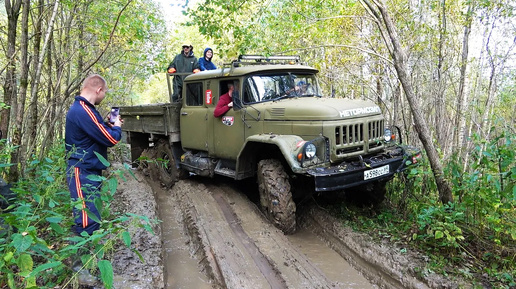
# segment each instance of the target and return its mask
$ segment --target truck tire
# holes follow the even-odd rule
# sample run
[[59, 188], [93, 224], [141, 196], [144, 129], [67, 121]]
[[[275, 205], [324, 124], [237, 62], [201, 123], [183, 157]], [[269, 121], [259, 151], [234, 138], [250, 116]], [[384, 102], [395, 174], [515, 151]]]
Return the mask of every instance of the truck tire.
[[168, 142], [164, 140], [159, 140], [156, 145], [156, 158], [157, 162], [156, 165], [158, 169], [157, 172], [160, 180], [166, 187], [170, 187], [174, 185], [184, 174], [183, 170], [177, 168], [174, 157], [172, 153], [171, 148]]
[[139, 157], [140, 160], [137, 161], [138, 167], [146, 176], [150, 176], [151, 178], [155, 176], [155, 172], [153, 171], [157, 171], [157, 168], [152, 168], [156, 165], [152, 162], [156, 159], [155, 158], [156, 153], [155, 148], [148, 148], [143, 150], [143, 151]]
[[274, 159], [265, 159], [258, 162], [257, 179], [260, 196], [260, 204], [268, 219], [278, 228], [286, 234], [293, 234], [296, 230], [296, 216], [295, 218], [296, 206], [292, 197], [291, 186], [288, 175], [287, 175], [281, 162]]

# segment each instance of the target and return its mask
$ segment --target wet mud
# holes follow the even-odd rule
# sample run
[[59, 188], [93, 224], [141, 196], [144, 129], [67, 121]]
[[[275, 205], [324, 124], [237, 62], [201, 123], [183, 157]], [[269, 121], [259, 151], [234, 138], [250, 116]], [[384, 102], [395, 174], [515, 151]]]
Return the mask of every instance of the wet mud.
[[387, 242], [376, 243], [367, 235], [353, 232], [350, 228], [343, 227], [337, 220], [316, 206], [306, 206], [298, 211], [298, 232], [288, 237], [268, 222], [256, 205], [256, 192], [225, 178], [208, 179], [193, 176], [178, 182], [171, 188], [163, 188], [159, 182], [139, 171], [135, 171], [137, 178], [120, 185], [117, 194], [117, 202], [121, 204], [121, 208], [133, 213], [161, 219], [161, 223], [155, 229], [155, 235], [135, 230], [131, 231], [133, 241], [147, 262], [143, 263], [131, 252], [119, 247], [113, 264], [118, 282], [114, 288], [322, 288], [458, 288], [457, 284], [436, 275], [429, 275], [417, 278], [414, 268], [420, 267], [425, 261], [425, 257], [401, 249]]
[[[137, 254], [119, 241], [115, 246], [115, 252], [112, 262], [114, 274], [114, 288], [121, 289], [160, 288], [164, 288], [163, 277], [163, 265], [161, 237], [161, 228], [157, 223], [152, 227], [154, 234], [149, 233], [148, 231], [136, 224], [127, 223], [127, 227], [131, 237], [131, 244], [134, 249], [138, 251], [144, 261], [143, 263]], [[158, 220], [157, 208], [153, 193], [145, 179], [146, 178], [137, 171], [135, 171], [135, 178], [129, 174], [125, 176], [127, 181], [119, 183], [112, 206], [112, 209], [119, 212], [135, 214], [145, 216], [151, 220]]]

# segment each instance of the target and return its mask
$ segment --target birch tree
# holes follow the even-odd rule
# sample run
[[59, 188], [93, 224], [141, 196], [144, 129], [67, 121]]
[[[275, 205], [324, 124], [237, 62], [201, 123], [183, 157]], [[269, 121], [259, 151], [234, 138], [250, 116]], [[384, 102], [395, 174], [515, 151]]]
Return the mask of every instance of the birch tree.
[[376, 22], [393, 59], [395, 68], [406, 97], [411, 109], [415, 124], [416, 130], [428, 156], [429, 160], [439, 192], [439, 196], [442, 203], [446, 203], [453, 202], [453, 197], [450, 185], [444, 176], [442, 163], [435, 147], [433, 143], [428, 125], [422, 114], [422, 110], [414, 92], [411, 81], [408, 76], [408, 72], [406, 64], [407, 57], [399, 39], [397, 32], [389, 13], [384, 4], [380, 1], [371, 2], [367, 0], [362, 0], [366, 7], [370, 11]]

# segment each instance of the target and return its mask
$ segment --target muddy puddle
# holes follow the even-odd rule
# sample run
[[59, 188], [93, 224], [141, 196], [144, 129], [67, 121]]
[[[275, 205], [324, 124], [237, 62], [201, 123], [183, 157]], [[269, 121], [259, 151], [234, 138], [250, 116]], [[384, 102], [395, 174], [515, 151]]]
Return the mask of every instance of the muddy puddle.
[[213, 287], [206, 275], [201, 272], [200, 267], [198, 263], [193, 256], [195, 252], [191, 252], [189, 245], [189, 239], [184, 233], [184, 229], [181, 220], [182, 218], [181, 213], [177, 208], [172, 195], [161, 188], [152, 187], [156, 193], [155, 197], [158, 205], [159, 216], [161, 221], [164, 267], [164, 278], [165, 288], [173, 289], [208, 289]]
[[330, 248], [314, 234], [304, 228], [300, 228], [295, 234], [288, 236], [288, 240], [302, 253], [308, 257], [327, 277], [338, 288], [363, 289], [380, 288], [370, 284], [370, 282], [347, 262], [336, 252]]

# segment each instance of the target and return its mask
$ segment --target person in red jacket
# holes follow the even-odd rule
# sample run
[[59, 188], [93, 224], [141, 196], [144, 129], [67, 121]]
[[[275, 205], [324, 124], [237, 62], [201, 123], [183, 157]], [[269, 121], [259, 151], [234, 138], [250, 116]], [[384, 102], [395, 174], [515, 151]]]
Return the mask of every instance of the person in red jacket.
[[233, 107], [232, 94], [233, 96], [234, 88], [234, 84], [228, 84], [228, 92], [220, 96], [215, 109], [214, 111], [214, 115], [215, 117], [219, 117], [223, 115]]

